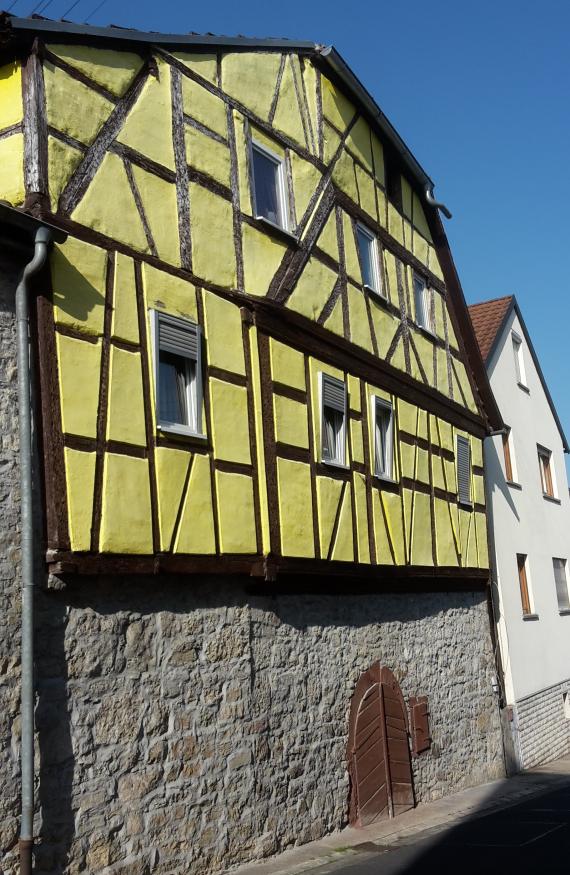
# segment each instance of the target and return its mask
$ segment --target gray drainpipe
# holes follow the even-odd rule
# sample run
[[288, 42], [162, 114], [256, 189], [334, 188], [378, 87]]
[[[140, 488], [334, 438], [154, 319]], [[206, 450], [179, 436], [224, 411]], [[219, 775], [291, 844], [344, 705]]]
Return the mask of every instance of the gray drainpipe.
[[32, 875], [34, 800], [34, 589], [34, 539], [32, 504], [32, 429], [29, 342], [29, 280], [45, 265], [52, 236], [49, 228], [39, 227], [35, 235], [35, 249], [33, 258], [25, 267], [16, 294], [19, 427], [20, 445], [22, 608], [21, 656], [21, 770], [22, 792], [20, 847], [20, 875]]

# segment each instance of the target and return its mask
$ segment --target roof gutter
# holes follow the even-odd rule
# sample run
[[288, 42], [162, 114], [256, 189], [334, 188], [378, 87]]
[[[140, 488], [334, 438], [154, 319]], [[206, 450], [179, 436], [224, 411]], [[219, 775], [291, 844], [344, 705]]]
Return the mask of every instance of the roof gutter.
[[419, 184], [427, 204], [432, 207], [438, 209], [449, 219], [453, 216], [448, 208], [442, 203], [436, 200], [433, 195], [434, 183], [419, 163], [373, 98], [333, 46], [316, 48], [319, 55], [341, 80], [348, 89], [352, 93], [397, 152], [412, 176]]

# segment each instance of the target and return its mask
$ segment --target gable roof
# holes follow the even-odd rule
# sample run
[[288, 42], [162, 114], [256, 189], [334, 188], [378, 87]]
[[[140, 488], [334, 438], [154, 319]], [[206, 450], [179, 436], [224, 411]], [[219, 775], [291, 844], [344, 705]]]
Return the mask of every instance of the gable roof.
[[519, 306], [515, 296], [511, 295], [468, 306], [468, 308], [483, 360], [487, 368], [504, 335], [504, 330], [514, 311], [517, 316], [534, 364], [562, 440], [564, 452], [569, 453], [570, 449], [538, 359]]
[[506, 315], [510, 310], [513, 296], [506, 296], [469, 306], [469, 312], [483, 361], [487, 365], [492, 350], [505, 320]]
[[449, 293], [449, 309], [479, 413], [487, 429], [501, 429], [502, 422], [476, 342], [459, 278], [451, 254], [439, 210], [449, 218], [451, 214], [444, 205], [434, 201], [433, 183], [375, 101], [335, 49], [311, 42], [300, 42], [284, 39], [254, 39], [242, 36], [232, 37], [193, 33], [180, 35], [143, 32], [114, 26], [102, 28], [62, 21], [54, 21], [40, 17], [20, 18], [0, 11], [0, 65], [6, 56], [26, 55], [37, 37], [62, 43], [75, 43], [148, 53], [155, 47], [200, 52], [294, 52], [308, 58], [352, 101], [359, 112], [398, 158], [399, 169], [406, 174], [414, 190], [427, 205], [426, 216]]
[[156, 32], [147, 32], [115, 26], [99, 27], [65, 21], [56, 21], [37, 16], [22, 18], [0, 11], [0, 52], [6, 44], [26, 42], [32, 36], [43, 34], [48, 38], [54, 34], [60, 42], [112, 43], [117, 49], [130, 48], [135, 44], [150, 46], [160, 45], [174, 49], [201, 51], [211, 51], [217, 48], [228, 51], [283, 51], [294, 52], [312, 57], [316, 63], [324, 69], [332, 80], [340, 80], [352, 100], [389, 142], [399, 155], [405, 167], [430, 205], [439, 207], [449, 219], [451, 214], [444, 205], [433, 201], [434, 182], [425, 171], [376, 102], [334, 47], [307, 41], [299, 41], [282, 38], [253, 38], [242, 36], [231, 37], [223, 35], [190, 33], [184, 34], [167, 34]]

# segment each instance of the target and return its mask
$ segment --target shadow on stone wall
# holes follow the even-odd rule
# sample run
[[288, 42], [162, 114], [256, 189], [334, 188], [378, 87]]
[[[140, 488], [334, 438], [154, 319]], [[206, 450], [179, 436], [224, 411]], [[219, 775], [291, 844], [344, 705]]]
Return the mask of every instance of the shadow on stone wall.
[[39, 775], [39, 809], [41, 818], [35, 854], [35, 872], [59, 875], [66, 871], [75, 830], [75, 821], [71, 803], [75, 764], [70, 722], [67, 659], [65, 649], [65, 634], [66, 606], [60, 599], [40, 594], [37, 600], [36, 669], [37, 704], [36, 709], [36, 728], [39, 752], [37, 768]]
[[[333, 594], [313, 592], [259, 590], [248, 579], [206, 578], [84, 578], [70, 579], [64, 589], [39, 593], [36, 635], [41, 826], [36, 857], [38, 875], [61, 875], [68, 871], [129, 873], [217, 871], [323, 835], [346, 824], [349, 777], [344, 772], [348, 710], [353, 688], [362, 671], [378, 658], [395, 669], [407, 693], [436, 695], [441, 676], [429, 667], [436, 639], [446, 655], [477, 605], [478, 624], [486, 623], [485, 593], [355, 594], [353, 587]], [[476, 700], [479, 670], [486, 690], [491, 648], [481, 644], [480, 626], [475, 626], [458, 655]], [[433, 786], [443, 761], [434, 759], [417, 786]], [[482, 729], [479, 752], [483, 781], [495, 776], [485, 759], [487, 744]], [[493, 707], [487, 693], [475, 708]], [[455, 667], [444, 662], [441, 670], [457, 675]]]

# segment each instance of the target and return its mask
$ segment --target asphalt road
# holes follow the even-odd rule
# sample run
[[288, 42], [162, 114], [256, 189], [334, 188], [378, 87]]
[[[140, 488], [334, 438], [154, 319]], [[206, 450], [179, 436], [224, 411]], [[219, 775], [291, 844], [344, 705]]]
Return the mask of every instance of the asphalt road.
[[315, 869], [315, 875], [416, 875], [439, 875], [443, 873], [457, 873], [461, 875], [505, 875], [527, 873], [534, 875], [570, 874], [570, 787], [539, 795], [513, 806], [478, 818], [466, 820], [442, 830], [420, 833], [389, 847], [370, 843], [359, 846], [356, 853]]

